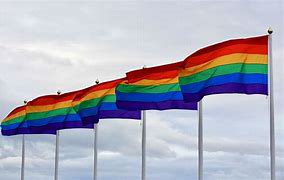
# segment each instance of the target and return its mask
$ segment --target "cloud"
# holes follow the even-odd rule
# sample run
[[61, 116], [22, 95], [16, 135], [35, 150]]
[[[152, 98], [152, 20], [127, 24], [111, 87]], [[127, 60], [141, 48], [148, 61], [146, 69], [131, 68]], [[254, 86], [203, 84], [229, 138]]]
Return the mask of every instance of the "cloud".
[[[144, 2], [132, 1], [100, 2], [72, 2], [67, 4], [63, 2], [17, 3], [0, 2], [0, 17], [0, 118], [4, 118], [14, 107], [21, 105], [24, 99], [30, 100], [43, 94], [54, 94], [59, 89], [63, 92], [72, 91], [92, 85], [98, 77], [101, 82], [124, 76], [127, 71], [140, 68], [144, 65], [153, 66], [181, 60], [188, 55], [198, 49], [227, 39], [265, 34], [269, 25], [276, 31], [273, 35], [275, 102], [276, 143], [277, 153], [277, 176], [279, 180], [284, 177], [283, 110], [283, 36], [283, 3], [279, 1], [247, 2], [193, 2], [188, 1], [174, 2]], [[204, 97], [204, 178], [212, 180], [236, 180], [240, 179], [259, 180], [269, 178], [269, 140], [268, 99], [264, 96], [226, 95]], [[197, 113], [192, 111], [178, 110], [160, 111], [147, 111], [147, 179], [157, 180], [178, 179], [197, 179]], [[99, 127], [99, 155], [98, 178], [103, 180], [116, 179], [131, 180], [140, 178], [141, 168], [141, 126], [139, 121], [114, 119], [101, 121]], [[92, 178], [93, 162], [93, 130], [64, 130], [60, 134], [60, 179], [88, 179]], [[55, 136], [43, 135], [27, 135], [26, 140], [27, 154], [26, 179], [53, 179]], [[18, 178], [20, 174], [21, 136], [0, 137], [0, 176], [8, 180]]]

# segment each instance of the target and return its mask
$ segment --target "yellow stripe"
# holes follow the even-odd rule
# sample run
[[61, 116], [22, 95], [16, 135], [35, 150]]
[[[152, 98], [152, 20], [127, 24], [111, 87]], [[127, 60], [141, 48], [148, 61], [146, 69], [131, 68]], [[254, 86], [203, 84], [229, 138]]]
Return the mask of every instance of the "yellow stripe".
[[267, 55], [257, 54], [236, 53], [232, 54], [223, 56], [213, 59], [206, 63], [180, 70], [179, 75], [181, 77], [188, 76], [205, 70], [219, 66], [223, 65], [239, 63], [254, 64], [267, 64], [268, 62], [268, 57]]
[[10, 120], [24, 115], [30, 113], [40, 112], [44, 112], [62, 108], [65, 108], [75, 106], [79, 104], [84, 101], [90, 100], [95, 98], [99, 98], [108, 95], [115, 94], [115, 88], [111, 88], [113, 89], [106, 89], [98, 91], [93, 92], [87, 95], [83, 98], [81, 100], [75, 101], [69, 100], [61, 102], [54, 104], [48, 105], [34, 106], [30, 106], [28, 105], [25, 110], [19, 112], [10, 116], [6, 117], [2, 122], [5, 122]]
[[85, 96], [85, 97], [78, 101], [73, 101], [72, 105], [75, 106], [79, 104], [84, 101], [90, 100], [95, 98], [99, 98], [104, 96], [109, 95], [115, 94], [115, 88], [111, 88], [113, 89], [106, 89], [98, 91], [93, 92]]
[[49, 105], [35, 106], [27, 106], [26, 111], [28, 113], [32, 113], [39, 112], [48, 111], [56, 109], [70, 107], [72, 102], [72, 100], [68, 100], [68, 101], [61, 102], [54, 104]]
[[157, 80], [153, 80], [145, 79], [138, 81], [134, 83], [130, 83], [128, 84], [135, 85], [142, 85], [147, 86], [158, 85], [169, 84], [178, 83], [178, 76], [174, 78], [163, 79]]

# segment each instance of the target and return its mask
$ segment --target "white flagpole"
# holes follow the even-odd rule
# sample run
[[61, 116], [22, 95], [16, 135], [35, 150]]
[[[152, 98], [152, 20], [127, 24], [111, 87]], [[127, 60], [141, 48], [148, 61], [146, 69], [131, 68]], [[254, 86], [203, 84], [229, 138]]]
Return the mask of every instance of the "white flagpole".
[[94, 170], [93, 179], [96, 180], [97, 180], [97, 145], [98, 129], [98, 124], [94, 124]]
[[200, 100], [198, 104], [198, 120], [199, 118], [198, 125], [198, 180], [203, 180], [203, 123], [202, 100]]
[[57, 130], [56, 135], [56, 142], [55, 157], [55, 174], [54, 179], [57, 180], [58, 180], [58, 167], [59, 153], [59, 130]]
[[[96, 180], [97, 180], [97, 146], [98, 130], [98, 124], [94, 124], [94, 160], [93, 179]], [[96, 85], [100, 84], [99, 83], [99, 80], [98, 79], [95, 81]]]
[[[24, 176], [25, 166], [25, 136], [23, 133], [22, 138], [22, 152], [21, 157], [22, 155], [21, 170], [21, 180], [24, 180]], [[25, 106], [27, 103], [27, 102], [25, 99], [24, 102]]]
[[144, 111], [146, 110], [142, 111], [142, 121], [143, 119], [142, 126], [142, 174], [141, 178], [142, 180], [146, 180], [146, 111]]
[[24, 180], [24, 176], [25, 162], [25, 135], [22, 135], [22, 156], [21, 171], [21, 180]]
[[[59, 159], [59, 132], [61, 131], [57, 130], [56, 133], [56, 140], [55, 155], [55, 170], [54, 179], [57, 180], [58, 180], [58, 165], [59, 161], [58, 163]], [[60, 95], [61, 93], [62, 92], [58, 90], [57, 93], [57, 95]]]
[[275, 138], [274, 119], [274, 105], [273, 86], [273, 73], [272, 48], [272, 35], [273, 31], [270, 27], [268, 30], [269, 37], [268, 42], [269, 40], [269, 95], [270, 99], [269, 103], [270, 113], [270, 156], [271, 176], [271, 180], [275, 180], [276, 179], [275, 166]]

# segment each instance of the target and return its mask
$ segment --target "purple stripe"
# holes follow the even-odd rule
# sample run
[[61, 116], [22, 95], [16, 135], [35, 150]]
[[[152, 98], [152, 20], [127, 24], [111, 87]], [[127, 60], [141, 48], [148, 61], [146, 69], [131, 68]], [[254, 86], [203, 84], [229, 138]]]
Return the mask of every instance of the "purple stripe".
[[43, 126], [41, 126], [39, 127], [20, 128], [7, 130], [3, 130], [3, 128], [1, 131], [2, 135], [8, 136], [22, 134], [50, 134], [54, 135], [56, 134], [56, 130], [52, 129], [49, 127]]
[[195, 102], [186, 103], [183, 101], [179, 101], [169, 100], [171, 101], [153, 102], [144, 102], [126, 101], [117, 101], [116, 103], [118, 107], [118, 108], [122, 109], [131, 110], [158, 110], [177, 109], [184, 109], [197, 110], [197, 103]]
[[82, 119], [82, 123], [85, 127], [85, 125], [93, 124], [97, 124], [99, 121], [99, 116], [97, 113], [96, 115], [87, 117], [85, 117]]
[[140, 120], [141, 118], [141, 112], [139, 111], [134, 111], [118, 110], [103, 110], [105, 111], [100, 111], [99, 113], [100, 119], [118, 118], [121, 119], [136, 119]]
[[226, 84], [214, 86], [212, 86], [203, 89], [197, 93], [183, 93], [185, 101], [190, 102], [197, 102], [201, 100], [204, 96], [214, 94], [225, 94], [229, 93], [248, 94], [259, 94], [268, 95], [268, 85], [266, 84], [243, 84], [234, 83], [230, 83]]

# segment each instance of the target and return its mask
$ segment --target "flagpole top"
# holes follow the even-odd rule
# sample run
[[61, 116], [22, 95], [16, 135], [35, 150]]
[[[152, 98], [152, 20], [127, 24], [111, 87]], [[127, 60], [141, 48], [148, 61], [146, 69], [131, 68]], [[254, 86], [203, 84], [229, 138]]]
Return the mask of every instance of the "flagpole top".
[[97, 78], [95, 82], [96, 84], [97, 86], [99, 84], [99, 80]]
[[273, 33], [273, 29], [270, 27], [269, 27], [267, 32], [269, 33], [267, 34], [272, 34]]
[[61, 91], [59, 89], [57, 92], [57, 95], [60, 95], [61, 93]]

